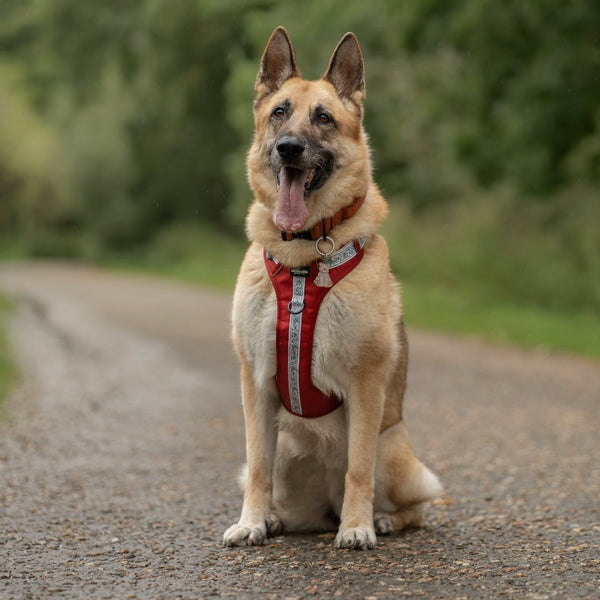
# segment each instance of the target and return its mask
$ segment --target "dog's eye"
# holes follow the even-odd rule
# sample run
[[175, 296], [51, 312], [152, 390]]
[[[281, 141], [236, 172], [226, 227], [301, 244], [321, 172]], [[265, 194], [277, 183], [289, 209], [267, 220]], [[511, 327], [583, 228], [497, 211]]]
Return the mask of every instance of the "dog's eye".
[[285, 116], [285, 110], [280, 107], [276, 107], [272, 113], [272, 116], [277, 119], [283, 119]]
[[331, 122], [332, 120], [330, 116], [326, 113], [320, 113], [317, 118], [319, 123], [322, 124], [327, 124]]

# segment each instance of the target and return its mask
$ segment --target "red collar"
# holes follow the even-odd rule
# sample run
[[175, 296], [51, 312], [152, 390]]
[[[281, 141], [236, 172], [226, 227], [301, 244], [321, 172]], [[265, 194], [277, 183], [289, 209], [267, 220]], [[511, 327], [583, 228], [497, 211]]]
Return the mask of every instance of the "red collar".
[[290, 241], [296, 239], [316, 240], [326, 236], [333, 227], [342, 221], [350, 218], [356, 214], [364, 202], [366, 195], [361, 197], [356, 198], [353, 203], [348, 206], [344, 207], [338, 211], [333, 216], [324, 219], [315, 225], [309, 230], [298, 232], [281, 231], [282, 241]]

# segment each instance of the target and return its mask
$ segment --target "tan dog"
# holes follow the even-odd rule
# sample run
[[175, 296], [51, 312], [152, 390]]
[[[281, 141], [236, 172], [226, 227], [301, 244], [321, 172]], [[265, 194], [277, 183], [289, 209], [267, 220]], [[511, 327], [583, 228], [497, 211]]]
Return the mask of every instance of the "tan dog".
[[[241, 519], [224, 533], [224, 545], [262, 544], [266, 536], [288, 531], [320, 531], [339, 527], [335, 542], [337, 548], [373, 548], [377, 533], [384, 534], [421, 523], [424, 503], [440, 494], [440, 482], [413, 454], [402, 417], [402, 402], [406, 383], [407, 351], [399, 289], [390, 271], [387, 245], [377, 231], [387, 214], [387, 206], [372, 178], [368, 144], [362, 125], [362, 103], [365, 93], [362, 55], [355, 36], [349, 32], [340, 41], [321, 80], [312, 82], [301, 79], [287, 31], [281, 26], [274, 31], [265, 49], [256, 83], [255, 116], [256, 134], [247, 159], [249, 182], [256, 197], [247, 217], [247, 232], [252, 243], [242, 264], [233, 303], [233, 340], [240, 359], [248, 461]], [[302, 361], [308, 364], [308, 372], [298, 371], [293, 358], [299, 352], [292, 326], [310, 318], [309, 289], [317, 295], [327, 291], [315, 311], [314, 339]], [[325, 415], [306, 418], [304, 411], [322, 411], [319, 403], [309, 406], [301, 386], [314, 388], [335, 409]], [[352, 256], [352, 269], [340, 277], [336, 272], [345, 255]], [[292, 297], [277, 298], [275, 288], [289, 285]], [[296, 285], [307, 286], [300, 295]], [[288, 278], [279, 286], [274, 279]]]

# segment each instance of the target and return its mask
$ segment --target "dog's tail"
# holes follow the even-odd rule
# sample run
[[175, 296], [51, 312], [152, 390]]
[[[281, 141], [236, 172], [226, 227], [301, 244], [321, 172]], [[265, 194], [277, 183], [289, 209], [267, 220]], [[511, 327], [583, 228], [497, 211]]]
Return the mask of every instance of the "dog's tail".
[[421, 463], [421, 472], [420, 481], [415, 492], [421, 497], [421, 501], [433, 500], [441, 496], [444, 490], [443, 486], [437, 476], [429, 469]]

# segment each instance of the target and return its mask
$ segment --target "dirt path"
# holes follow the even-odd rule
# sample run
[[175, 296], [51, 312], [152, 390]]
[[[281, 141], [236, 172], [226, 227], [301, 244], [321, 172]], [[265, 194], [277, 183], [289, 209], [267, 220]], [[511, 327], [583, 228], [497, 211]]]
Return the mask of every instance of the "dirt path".
[[221, 548], [220, 539], [224, 528], [237, 519], [242, 500], [233, 480], [245, 453], [236, 364], [228, 339], [229, 297], [155, 279], [114, 274], [63, 265], [4, 267], [0, 272], [0, 285], [22, 300], [12, 326], [27, 383], [7, 405], [8, 419], [0, 423], [0, 600], [62, 598], [105, 599], [287, 598], [331, 597], [376, 599], [381, 598], [599, 598], [600, 572], [600, 362], [527, 353], [412, 331], [407, 416], [417, 454], [440, 475], [447, 489], [446, 498], [429, 509], [425, 528], [381, 539], [372, 552], [333, 551], [333, 535], [280, 537], [261, 548]]

